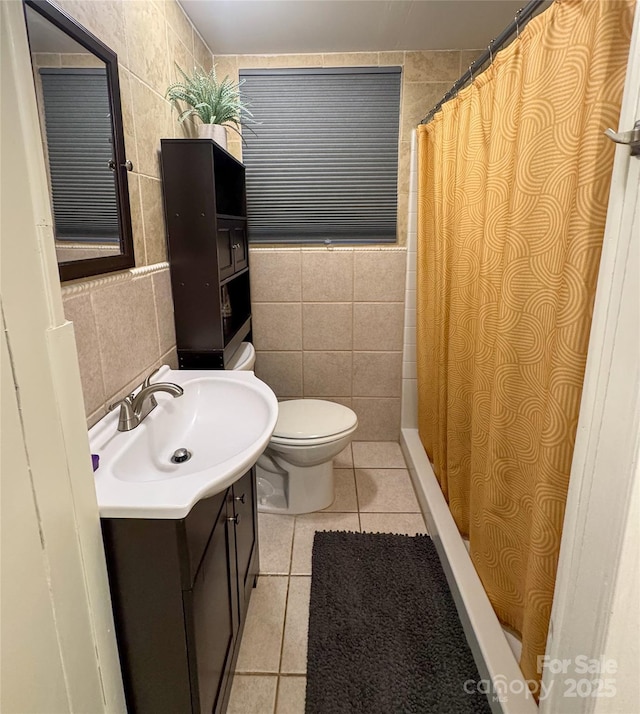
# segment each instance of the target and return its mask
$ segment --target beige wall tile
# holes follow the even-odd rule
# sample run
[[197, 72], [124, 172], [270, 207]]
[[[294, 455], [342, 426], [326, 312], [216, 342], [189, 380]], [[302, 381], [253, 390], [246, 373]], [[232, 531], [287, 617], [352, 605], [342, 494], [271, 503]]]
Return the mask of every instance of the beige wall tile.
[[398, 162], [398, 194], [408, 194], [409, 190], [409, 186], [410, 172], [409, 168], [410, 164], [411, 146], [411, 142], [408, 140], [404, 140], [399, 143]]
[[377, 441], [398, 441], [400, 433], [400, 398], [372, 398], [354, 397], [352, 407], [358, 417], [359, 425], [355, 435], [356, 440]]
[[178, 370], [178, 361], [177, 350], [175, 346], [162, 356], [159, 361], [161, 366], [162, 365], [166, 364], [172, 369]]
[[90, 413], [87, 417], [87, 429], [89, 429], [97, 423], [101, 419], [105, 416], [107, 412], [106, 408], [103, 406], [94, 412]]
[[323, 67], [323, 54], [289, 54], [287, 55], [237, 55], [238, 69], [279, 68], [314, 67]]
[[61, 67], [61, 55], [58, 53], [32, 53], [32, 62], [34, 66], [39, 68], [52, 67]]
[[402, 352], [353, 352], [353, 397], [367, 396], [376, 397], [401, 397], [402, 361]]
[[175, 0], [168, 0], [165, 9], [167, 22], [172, 31], [176, 34], [191, 54], [193, 54], [193, 29], [191, 24], [179, 3]]
[[193, 52], [195, 60], [204, 70], [205, 72], [209, 72], [213, 67], [213, 55], [198, 33], [194, 31], [193, 36], [194, 48]]
[[354, 350], [381, 351], [398, 351], [402, 349], [404, 332], [403, 328], [404, 312], [404, 303], [354, 303]]
[[126, 3], [121, 0], [103, 0], [99, 2], [88, 2], [84, 0], [63, 0], [57, 3], [78, 22], [96, 36], [118, 55], [120, 61], [126, 63], [127, 57], [127, 49], [125, 37], [125, 28], [124, 7]]
[[257, 350], [285, 351], [302, 349], [302, 322], [301, 305], [297, 303], [254, 303], [252, 305], [252, 316], [254, 345]]
[[405, 53], [401, 51], [386, 51], [378, 53], [378, 61], [380, 66], [403, 66]]
[[301, 295], [301, 252], [279, 251], [251, 250], [250, 255], [251, 277], [251, 297], [254, 302], [293, 302], [300, 301]]
[[91, 54], [69, 53], [69, 54], [60, 54], [60, 61], [61, 67], [80, 68], [104, 68], [105, 64], [103, 61]]
[[152, 275], [156, 312], [157, 316], [160, 351], [163, 355], [176, 345], [174, 314], [174, 304], [173, 304], [169, 269], [167, 269]]
[[334, 302], [351, 301], [353, 297], [353, 251], [334, 251], [328, 250], [316, 251], [302, 250], [302, 300], [318, 302], [327, 301]]
[[412, 131], [451, 87], [453, 83], [431, 82], [405, 82], [403, 86], [401, 116], [401, 140], [410, 141]]
[[255, 375], [268, 384], [279, 398], [290, 397], [301, 397], [303, 393], [302, 378], [302, 352], [269, 352], [259, 351], [256, 356]]
[[404, 301], [406, 261], [406, 251], [361, 251], [355, 253], [354, 278], [354, 300], [364, 302], [371, 301], [400, 302]]
[[[459, 76], [461, 76], [468, 70], [470, 65], [479, 58], [484, 51], [484, 49], [478, 49], [476, 50], [462, 50], [460, 53], [460, 67]], [[482, 70], [489, 66], [487, 62], [481, 69]]]
[[120, 282], [95, 291], [91, 296], [96, 318], [100, 353], [107, 399], [135, 377], [157, 361], [160, 355], [151, 276], [146, 276], [135, 280]]
[[142, 266], [147, 265], [146, 253], [144, 237], [144, 230], [140, 192], [139, 175], [132, 172], [127, 174], [130, 202], [130, 210], [133, 236], [135, 260], [136, 266]]
[[166, 22], [164, 14], [156, 3], [128, 1], [123, 3], [125, 16], [125, 28], [128, 57], [128, 67], [132, 73], [145, 82], [158, 92], [164, 94], [169, 82], [169, 56], [167, 42]]
[[159, 157], [161, 139], [169, 136], [171, 120], [169, 103], [160, 96], [134, 77], [131, 81], [134, 124], [138, 150], [138, 172], [159, 179], [161, 175]]
[[138, 157], [133, 114], [132, 92], [131, 85], [132, 78], [130, 73], [123, 66], [119, 66], [119, 73], [122, 114], [126, 158], [132, 162], [134, 171], [138, 171]]
[[95, 321], [90, 294], [83, 294], [75, 297], [65, 298], [64, 303], [65, 318], [74, 323], [74, 327], [86, 415], [95, 412], [105, 401], [106, 397], [99, 354], [99, 345], [97, 327]]
[[303, 346], [305, 350], [352, 350], [353, 338], [353, 331], [352, 318], [353, 312], [351, 303], [303, 303]]
[[173, 58], [168, 68], [169, 78], [169, 83], [183, 81], [183, 78], [178, 69], [178, 67], [184, 71], [189, 76], [193, 71], [195, 66], [195, 62], [193, 54], [189, 48], [171, 28], [168, 27], [167, 36], [169, 55]]
[[236, 55], [215, 55], [214, 60], [218, 81], [228, 77], [234, 81], [238, 81], [238, 63]]
[[147, 262], [150, 265], [167, 260], [166, 234], [163, 205], [162, 187], [160, 181], [146, 176], [140, 176], [140, 187], [146, 256]]
[[365, 67], [378, 66], [378, 52], [354, 52], [352, 53], [325, 53], [323, 56], [323, 65], [326, 67]]
[[350, 397], [352, 392], [352, 352], [304, 352], [303, 357], [304, 383], [304, 397], [338, 397], [345, 396]]
[[405, 79], [409, 82], [448, 82], [453, 83], [460, 75], [460, 51], [412, 51], [405, 54]]

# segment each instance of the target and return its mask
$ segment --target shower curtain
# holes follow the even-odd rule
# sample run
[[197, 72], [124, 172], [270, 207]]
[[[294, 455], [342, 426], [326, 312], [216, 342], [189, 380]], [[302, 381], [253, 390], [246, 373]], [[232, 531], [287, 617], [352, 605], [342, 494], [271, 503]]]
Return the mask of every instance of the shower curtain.
[[469, 537], [471, 558], [500, 620], [521, 635], [523, 645], [520, 665], [527, 680], [539, 681], [538, 658], [545, 650], [565, 504], [608, 199], [614, 147], [603, 135], [604, 128], [617, 126], [635, 3], [615, 0], [558, 0], [545, 12], [530, 22], [514, 42], [497, 56], [492, 65], [419, 131], [417, 346], [420, 436], [461, 533]]

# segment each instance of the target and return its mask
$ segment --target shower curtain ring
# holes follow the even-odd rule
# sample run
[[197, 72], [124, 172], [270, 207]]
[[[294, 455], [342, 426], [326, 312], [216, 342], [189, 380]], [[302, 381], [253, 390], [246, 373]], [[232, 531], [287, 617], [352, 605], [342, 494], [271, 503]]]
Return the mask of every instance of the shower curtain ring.
[[474, 79], [473, 68], [475, 64], [475, 61], [469, 65], [469, 70], [471, 82], [474, 82]]
[[490, 41], [488, 48], [490, 55], [490, 63], [494, 62], [493, 61], [493, 46], [495, 42], [495, 38]]
[[516, 38], [520, 37], [519, 36], [520, 29], [519, 24], [520, 16], [524, 8], [520, 8], [516, 13], [514, 20], [515, 20], [516, 28]]

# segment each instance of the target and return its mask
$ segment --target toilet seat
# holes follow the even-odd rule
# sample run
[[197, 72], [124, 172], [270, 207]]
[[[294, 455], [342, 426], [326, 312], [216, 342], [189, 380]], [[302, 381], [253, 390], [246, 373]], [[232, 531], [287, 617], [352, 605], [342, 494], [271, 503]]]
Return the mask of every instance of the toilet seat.
[[293, 446], [298, 445], [303, 446], [327, 443], [341, 438], [353, 432], [357, 426], [357, 415], [350, 409], [342, 405], [324, 400], [307, 399], [280, 401], [278, 419], [271, 439], [271, 443], [276, 443]]

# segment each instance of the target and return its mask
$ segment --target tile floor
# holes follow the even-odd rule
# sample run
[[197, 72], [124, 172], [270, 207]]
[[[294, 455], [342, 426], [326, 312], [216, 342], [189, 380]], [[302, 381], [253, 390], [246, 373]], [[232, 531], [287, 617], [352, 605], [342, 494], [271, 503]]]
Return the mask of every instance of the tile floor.
[[335, 459], [336, 495], [334, 503], [324, 511], [298, 516], [259, 514], [259, 533], [261, 574], [250, 604], [227, 714], [304, 714], [308, 615], [311, 578], [311, 555], [314, 533], [321, 530], [346, 530], [364, 532], [387, 532], [407, 534], [426, 533], [425, 526], [400, 447], [395, 442], [354, 442]]

